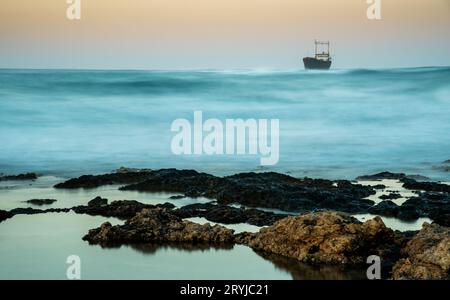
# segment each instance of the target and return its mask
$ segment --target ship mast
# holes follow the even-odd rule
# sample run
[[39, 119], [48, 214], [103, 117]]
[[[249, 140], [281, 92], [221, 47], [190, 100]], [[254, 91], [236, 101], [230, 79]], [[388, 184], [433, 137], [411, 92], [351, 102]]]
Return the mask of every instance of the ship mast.
[[[329, 61], [330, 59], [330, 42], [328, 41], [323, 41], [315, 40], [315, 58], [321, 60]], [[327, 48], [327, 52], [323, 51], [320, 53], [319, 54], [318, 50], [320, 46], [326, 46]]]

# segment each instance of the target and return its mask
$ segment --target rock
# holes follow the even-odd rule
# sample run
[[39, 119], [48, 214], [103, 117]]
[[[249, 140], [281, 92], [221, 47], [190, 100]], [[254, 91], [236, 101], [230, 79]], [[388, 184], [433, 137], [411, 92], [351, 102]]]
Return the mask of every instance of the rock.
[[54, 213], [66, 213], [70, 212], [71, 208], [54, 208], [42, 210], [43, 209], [25, 208], [16, 208], [11, 210], [10, 211], [10, 212], [13, 216], [18, 215], [33, 215], [37, 214]]
[[123, 225], [112, 226], [110, 223], [103, 223], [100, 228], [90, 230], [89, 233], [82, 239], [92, 244], [99, 244], [105, 246], [113, 244], [140, 243], [163, 242], [194, 243], [217, 244], [226, 243], [230, 244], [234, 242], [234, 231], [218, 225], [212, 226], [209, 224], [201, 225], [188, 221], [184, 221], [167, 210], [162, 208], [156, 208], [154, 209], [145, 209], [129, 220]]
[[[144, 209], [152, 209], [157, 207], [161, 207], [171, 209], [175, 206], [169, 203], [155, 205], [145, 204], [132, 200], [120, 200], [118, 201], [114, 201], [109, 204], [103, 205], [93, 205], [73, 207], [72, 209], [75, 213], [80, 214], [86, 214], [94, 216], [115, 217], [121, 219], [128, 219], [133, 217]], [[107, 199], [103, 199], [103, 203]], [[99, 199], [98, 203], [102, 202]]]
[[447, 160], [442, 163], [444, 164], [450, 164], [450, 160]]
[[356, 178], [356, 180], [361, 181], [370, 181], [391, 180], [400, 180], [404, 179], [421, 180], [427, 180], [428, 178], [424, 176], [420, 175], [409, 175], [402, 173], [394, 173], [386, 171], [385, 172], [377, 173], [378, 174], [360, 176]]
[[1, 210], [0, 211], [0, 223], [8, 219], [13, 217], [13, 214], [7, 211]]
[[177, 195], [169, 197], [169, 199], [173, 200], [177, 200], [182, 199], [187, 197], [183, 195]]
[[403, 258], [396, 263], [393, 269], [393, 279], [399, 280], [403, 279], [410, 280], [437, 280], [450, 279], [449, 275], [450, 265], [450, 228], [443, 227], [435, 224], [432, 225], [425, 223], [422, 230], [411, 240], [410, 240], [402, 251]]
[[382, 220], [378, 217], [363, 223], [350, 216], [339, 213], [328, 212], [326, 213], [316, 213], [282, 219], [269, 227], [261, 229], [259, 233], [252, 236], [239, 237], [239, 241], [245, 240], [254, 250], [277, 254], [293, 258], [305, 263], [334, 264], [363, 264], [369, 255], [379, 255], [384, 263], [392, 265], [398, 257], [400, 249], [404, 242], [404, 238], [396, 234], [385, 226]]
[[430, 218], [434, 220], [446, 215], [446, 214], [450, 214], [450, 195], [446, 193], [424, 192], [426, 193], [419, 193], [417, 197], [413, 197], [404, 202], [402, 206], [400, 206], [400, 211], [398, 217], [402, 219], [409, 220], [414, 220], [420, 217], [426, 217]]
[[379, 190], [383, 190], [387, 188], [386, 186], [382, 184], [380, 184], [372, 186], [374, 189]]
[[401, 197], [403, 196], [398, 193], [390, 193], [392, 194], [385, 195], [381, 195], [379, 198], [379, 199], [384, 200], [393, 200], [403, 198]]
[[231, 207], [226, 205], [218, 205], [210, 203], [204, 204], [194, 204], [185, 206], [173, 211], [173, 213], [182, 218], [202, 217], [212, 222], [227, 224], [231, 224], [246, 223], [257, 226], [265, 226], [270, 225], [287, 216], [283, 215], [280, 215], [255, 209], [248, 209]]
[[38, 177], [38, 175], [34, 173], [25, 173], [27, 174], [12, 175], [4, 176], [0, 176], [0, 181], [13, 181], [30, 180], [36, 180]]
[[386, 171], [384, 172], [383, 172], [371, 175], [366, 175], [360, 176], [355, 179], [358, 181], [371, 181], [390, 180], [399, 180], [405, 178], [407, 175], [403, 173], [394, 173]]
[[32, 199], [30, 200], [24, 201], [27, 203], [39, 206], [48, 205], [50, 205], [58, 201], [54, 199]]
[[96, 188], [104, 185], [123, 184], [129, 184], [143, 181], [148, 178], [149, 178], [152, 172], [143, 171], [141, 172], [124, 172], [107, 174], [99, 175], [85, 175], [77, 178], [71, 179], [62, 183], [56, 184], [54, 187], [58, 189], [66, 189], [89, 188]]
[[103, 206], [108, 204], [108, 199], [100, 198], [102, 197], [98, 196], [92, 200], [88, 202], [88, 206], [93, 207], [99, 206]]
[[404, 179], [402, 180], [403, 184], [403, 187], [407, 189], [415, 190], [419, 190], [431, 192], [441, 192], [450, 193], [450, 185], [433, 182], [419, 182], [415, 180], [411, 179]]
[[399, 211], [400, 210], [398, 205], [391, 201], [382, 201], [377, 205], [369, 209], [369, 213], [371, 214], [390, 217], [395, 217], [398, 215]]
[[186, 196], [193, 197], [205, 197], [217, 200], [219, 204], [225, 205], [235, 203], [251, 207], [259, 207], [279, 209], [286, 211], [299, 212], [312, 211], [318, 209], [324, 209], [337, 210], [352, 213], [364, 213], [369, 208], [374, 205], [374, 201], [362, 199], [376, 193], [372, 187], [353, 184], [348, 181], [339, 181], [335, 182], [327, 180], [303, 178], [299, 179], [276, 173], [244, 173], [222, 178], [190, 170], [165, 169], [153, 172], [149, 180], [125, 186], [120, 190], [151, 191], [162, 191], [182, 193]]
[[433, 224], [436, 224], [447, 227], [450, 227], [450, 213], [442, 213], [444, 214], [440, 214], [433, 217]]

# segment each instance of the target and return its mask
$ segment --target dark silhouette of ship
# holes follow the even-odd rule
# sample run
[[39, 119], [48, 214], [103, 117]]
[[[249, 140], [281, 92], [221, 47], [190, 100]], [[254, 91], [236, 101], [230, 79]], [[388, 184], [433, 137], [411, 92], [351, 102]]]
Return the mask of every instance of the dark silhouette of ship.
[[330, 54], [330, 42], [325, 42], [315, 40], [315, 57], [305, 57], [303, 60], [305, 67], [305, 69], [318, 70], [329, 70], [331, 66], [332, 62]]

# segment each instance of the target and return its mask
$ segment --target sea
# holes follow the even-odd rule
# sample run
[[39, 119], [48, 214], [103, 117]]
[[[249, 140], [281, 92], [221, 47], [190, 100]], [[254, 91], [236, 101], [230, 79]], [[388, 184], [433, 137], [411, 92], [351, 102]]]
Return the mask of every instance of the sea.
[[[88, 190], [54, 190], [53, 185], [74, 176], [106, 173], [121, 167], [160, 169], [165, 168], [193, 169], [221, 176], [242, 172], [274, 171], [301, 177], [351, 180], [358, 176], [384, 171], [419, 174], [433, 180], [450, 183], [450, 153], [450, 66], [400, 69], [361, 69], [318, 71], [292, 70], [205, 70], [183, 71], [73, 70], [24, 70], [0, 69], [0, 174], [35, 172], [42, 176], [37, 180], [20, 182], [5, 181], [0, 183], [0, 209], [9, 210], [18, 207], [29, 207], [25, 200], [50, 198], [59, 200], [51, 207], [69, 207], [85, 204], [98, 195], [113, 200], [135, 200], [151, 204], [171, 202], [177, 206], [211, 201], [207, 199], [169, 199], [173, 194], [159, 193], [120, 192], [117, 185]], [[366, 269], [307, 265], [281, 257], [269, 257], [241, 245], [225, 248], [164, 244], [126, 245], [110, 248], [89, 245], [81, 239], [88, 231], [107, 221], [121, 225], [121, 220], [68, 213], [64, 214], [20, 215], [0, 223], [0, 279], [67, 279], [71, 256], [80, 259], [82, 279], [366, 279]], [[259, 155], [175, 155], [170, 146], [174, 136], [171, 125], [177, 119], [193, 120], [195, 111], [201, 111], [204, 119], [274, 119], [279, 120], [279, 162], [272, 166], [261, 166]], [[427, 218], [408, 223], [385, 217], [386, 226], [400, 230], [419, 230]], [[238, 224], [231, 226], [236, 232], [260, 230], [249, 225]], [[402, 189], [394, 182], [386, 185], [393, 189]], [[363, 221], [373, 217], [369, 215], [355, 216]], [[400, 190], [407, 196], [412, 192]], [[207, 220], [194, 219], [201, 224]]]
[[[65, 70], [0, 70], [0, 173], [11, 174], [30, 171], [53, 175], [70, 177], [85, 174], [108, 172], [121, 166], [152, 169], [167, 168], [194, 169], [220, 175], [246, 171], [278, 171], [300, 177], [339, 179], [352, 179], [357, 176], [382, 171], [403, 172], [427, 176], [434, 180], [450, 180], [450, 174], [442, 163], [450, 158], [450, 67], [427, 67], [429, 68], [336, 70], [328, 71], [280, 70], [125, 71]], [[202, 111], [204, 119], [278, 119], [280, 124], [278, 164], [271, 166], [261, 166], [260, 157], [251, 155], [175, 155], [170, 147], [174, 134], [170, 125], [179, 118], [193, 121], [194, 111]]]

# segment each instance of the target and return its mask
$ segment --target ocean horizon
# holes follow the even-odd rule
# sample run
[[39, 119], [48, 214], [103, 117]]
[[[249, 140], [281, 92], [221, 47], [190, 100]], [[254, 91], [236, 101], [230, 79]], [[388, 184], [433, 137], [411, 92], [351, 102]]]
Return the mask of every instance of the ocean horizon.
[[[361, 175], [385, 170], [425, 175], [435, 180], [450, 181], [449, 172], [443, 169], [441, 164], [448, 159], [450, 125], [448, 121], [450, 110], [450, 67], [416, 67], [392, 69], [340, 69], [321, 71], [255, 69], [225, 70], [87, 70], [0, 69], [0, 138], [3, 142], [0, 148], [0, 173], [36, 172], [66, 177], [83, 174], [108, 172], [121, 166], [143, 168], [173, 168], [194, 169], [220, 175], [251, 171], [275, 171], [300, 176], [351, 179]], [[170, 141], [174, 134], [170, 130], [171, 123], [178, 118], [192, 119], [196, 110], [201, 110], [206, 118], [280, 119], [280, 162], [274, 167], [260, 167], [258, 157], [244, 156], [174, 156], [170, 150]]]

